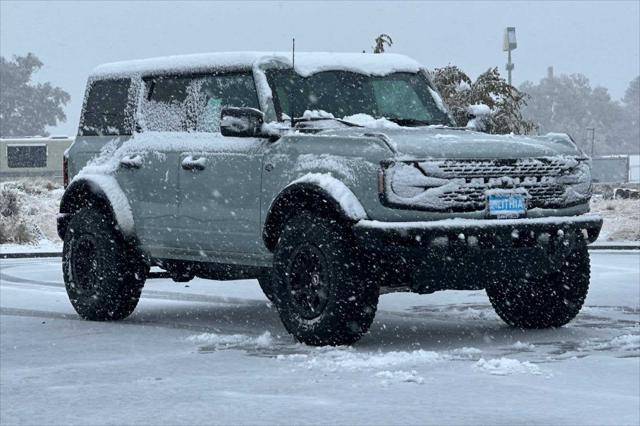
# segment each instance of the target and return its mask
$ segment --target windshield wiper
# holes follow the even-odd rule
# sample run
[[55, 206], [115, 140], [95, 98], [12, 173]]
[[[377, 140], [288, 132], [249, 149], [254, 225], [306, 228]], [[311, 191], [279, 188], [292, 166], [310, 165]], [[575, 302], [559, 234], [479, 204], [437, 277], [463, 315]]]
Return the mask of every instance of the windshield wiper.
[[339, 118], [331, 117], [297, 117], [294, 119], [294, 123], [304, 122], [321, 121], [331, 120], [339, 122], [346, 125], [350, 127], [364, 127], [364, 126], [351, 122]]
[[386, 119], [399, 125], [402, 126], [410, 127], [427, 126], [431, 125], [431, 123], [425, 120], [413, 119], [412, 118], [386, 117]]

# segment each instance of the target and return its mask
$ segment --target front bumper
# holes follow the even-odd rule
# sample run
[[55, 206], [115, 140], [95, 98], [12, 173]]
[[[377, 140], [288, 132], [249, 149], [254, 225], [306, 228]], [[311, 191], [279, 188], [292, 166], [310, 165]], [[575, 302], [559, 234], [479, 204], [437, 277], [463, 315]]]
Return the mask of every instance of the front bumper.
[[602, 218], [594, 215], [577, 216], [512, 219], [455, 219], [425, 222], [383, 222], [362, 220], [353, 227], [358, 244], [370, 260], [369, 269], [380, 271], [385, 286], [410, 286], [413, 291], [424, 293], [445, 289], [485, 289], [487, 281], [526, 274], [543, 274], [548, 271], [558, 271], [564, 259], [572, 250], [596, 240], [602, 226]]

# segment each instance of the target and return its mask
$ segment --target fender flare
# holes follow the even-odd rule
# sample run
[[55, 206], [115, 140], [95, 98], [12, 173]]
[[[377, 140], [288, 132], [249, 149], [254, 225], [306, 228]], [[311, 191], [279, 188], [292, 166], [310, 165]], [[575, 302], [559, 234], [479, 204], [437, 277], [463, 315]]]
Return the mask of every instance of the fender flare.
[[342, 182], [329, 174], [317, 173], [309, 173], [292, 182], [284, 188], [272, 202], [264, 222], [263, 233], [263, 240], [269, 251], [274, 249], [287, 218], [301, 209], [321, 212], [329, 216], [351, 223], [355, 223], [368, 217], [362, 205], [353, 192]]
[[60, 204], [60, 213], [58, 223], [58, 233], [62, 239], [66, 230], [66, 225], [71, 214], [80, 209], [91, 205], [91, 199], [97, 199], [109, 210], [123, 236], [127, 238], [134, 236], [134, 223], [132, 211], [130, 205], [126, 196], [113, 176], [94, 174], [84, 174], [74, 179], [65, 191]]

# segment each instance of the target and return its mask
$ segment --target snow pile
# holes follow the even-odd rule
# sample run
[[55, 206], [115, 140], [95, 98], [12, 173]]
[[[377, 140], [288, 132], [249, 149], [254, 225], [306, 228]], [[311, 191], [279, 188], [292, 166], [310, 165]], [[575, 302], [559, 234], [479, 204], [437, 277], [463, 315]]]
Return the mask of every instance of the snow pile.
[[59, 184], [43, 179], [24, 179], [0, 183], [0, 244], [12, 243], [17, 244], [34, 244], [40, 241], [59, 241], [56, 229], [56, 219], [63, 190]]
[[388, 385], [392, 383], [402, 382], [409, 383], [423, 384], [425, 379], [421, 376], [419, 376], [415, 370], [407, 371], [400, 370], [392, 371], [385, 370], [385, 371], [378, 372], [375, 376], [383, 379], [382, 382], [383, 385]]
[[343, 120], [361, 126], [368, 128], [400, 128], [401, 126], [385, 118], [375, 118], [369, 114], [361, 113], [343, 117]]
[[333, 114], [325, 111], [323, 110], [305, 110], [302, 116], [302, 118], [307, 119], [322, 119], [326, 118], [331, 119], [335, 118]]
[[273, 339], [269, 331], [265, 331], [264, 333], [256, 337], [240, 334], [227, 335], [212, 333], [204, 333], [197, 335], [190, 336], [186, 339], [190, 342], [207, 346], [207, 348], [212, 348], [216, 350], [234, 349], [239, 348], [243, 349], [250, 348], [265, 348], [273, 346]]
[[627, 334], [629, 335], [625, 335], [619, 336], [611, 340], [610, 345], [611, 348], [617, 348], [621, 349], [625, 351], [636, 351], [640, 350], [640, 335], [633, 335]]
[[461, 347], [463, 348], [455, 349], [454, 349], [449, 352], [453, 355], [452, 359], [463, 359], [472, 358], [482, 353], [481, 349], [470, 347]]
[[485, 360], [483, 357], [473, 365], [478, 369], [485, 371], [493, 375], [530, 374], [538, 375], [542, 373], [539, 367], [527, 361], [523, 362], [515, 359], [505, 358]]
[[525, 343], [518, 341], [512, 345], [512, 348], [522, 351], [532, 351], [535, 349], [535, 345], [529, 343]]
[[347, 216], [354, 220], [361, 220], [367, 217], [366, 212], [357, 198], [349, 188], [342, 182], [328, 174], [314, 173], [309, 173], [287, 185], [290, 186], [300, 183], [312, 183], [322, 188], [338, 202]]
[[626, 334], [614, 338], [607, 342], [603, 342], [595, 344], [592, 347], [597, 350], [610, 350], [615, 349], [625, 351], [640, 351], [640, 335]]
[[497, 320], [498, 318], [493, 309], [477, 309], [469, 307], [467, 308], [456, 308], [451, 310], [450, 313], [459, 318], [467, 320]]
[[591, 211], [597, 213], [603, 217], [603, 227], [599, 239], [601, 241], [640, 241], [640, 200], [625, 199], [607, 200], [594, 197], [591, 202]]
[[277, 359], [284, 360], [294, 360], [303, 361], [304, 368], [313, 369], [317, 368], [328, 371], [347, 370], [356, 370], [387, 369], [405, 365], [413, 366], [441, 361], [449, 359], [449, 356], [430, 351], [420, 350], [416, 350], [408, 352], [402, 351], [380, 352], [375, 353], [369, 352], [358, 352], [351, 348], [338, 349], [330, 348], [321, 348], [309, 354], [278, 355]]

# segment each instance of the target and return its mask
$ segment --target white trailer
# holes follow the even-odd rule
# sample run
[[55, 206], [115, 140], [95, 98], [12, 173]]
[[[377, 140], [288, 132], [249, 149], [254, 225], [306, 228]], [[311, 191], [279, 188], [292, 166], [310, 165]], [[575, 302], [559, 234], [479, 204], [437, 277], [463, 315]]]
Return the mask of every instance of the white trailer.
[[36, 137], [22, 138], [0, 139], [0, 181], [5, 181], [28, 177], [41, 177], [62, 183], [63, 177], [63, 159], [65, 150], [73, 143], [74, 138], [65, 137]]

